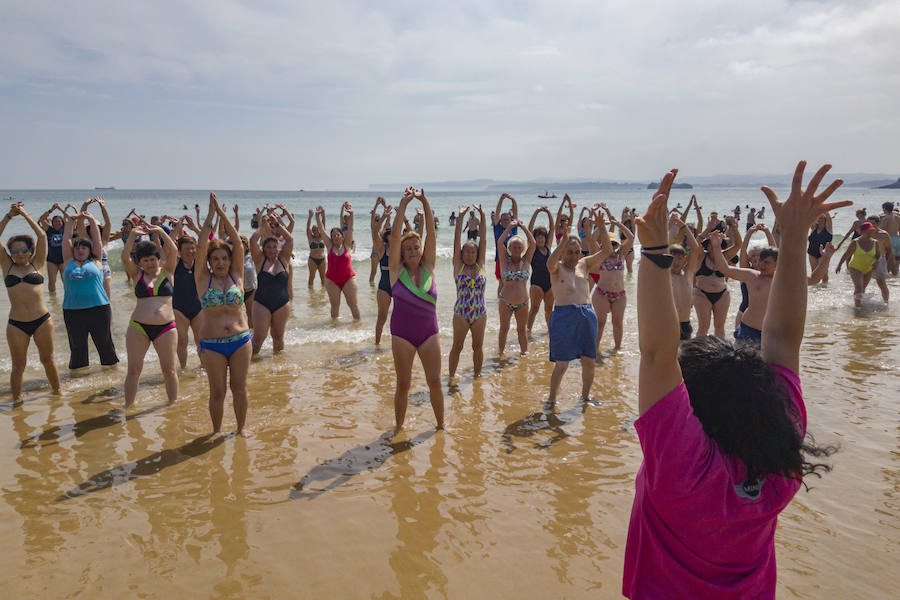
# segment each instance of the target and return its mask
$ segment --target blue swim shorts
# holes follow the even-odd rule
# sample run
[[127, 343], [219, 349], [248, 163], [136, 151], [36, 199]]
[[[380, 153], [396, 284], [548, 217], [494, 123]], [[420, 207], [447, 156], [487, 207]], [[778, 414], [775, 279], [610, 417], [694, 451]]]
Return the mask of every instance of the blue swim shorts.
[[555, 306], [551, 315], [549, 330], [550, 344], [550, 362], [566, 362], [583, 357], [596, 358], [596, 339], [598, 328], [598, 321], [594, 310], [591, 304]]
[[761, 346], [762, 333], [761, 330], [748, 326], [743, 321], [742, 320], [736, 329], [735, 328], [734, 335], [735, 339], [740, 342], [752, 344], [758, 347]]

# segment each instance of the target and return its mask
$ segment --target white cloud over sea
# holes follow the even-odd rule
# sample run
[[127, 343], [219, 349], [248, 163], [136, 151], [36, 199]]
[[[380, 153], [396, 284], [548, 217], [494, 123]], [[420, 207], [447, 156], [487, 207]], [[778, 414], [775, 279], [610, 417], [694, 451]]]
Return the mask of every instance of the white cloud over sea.
[[797, 158], [833, 162], [840, 171], [894, 172], [900, 170], [900, 69], [900, 3], [895, 1], [827, 2], [597, 2], [394, 2], [198, 1], [61, 3], [35, 1], [3, 4], [0, 13], [0, 187], [121, 187], [360, 188], [371, 182], [492, 178], [585, 177], [648, 179], [675, 165], [692, 174], [790, 171]]

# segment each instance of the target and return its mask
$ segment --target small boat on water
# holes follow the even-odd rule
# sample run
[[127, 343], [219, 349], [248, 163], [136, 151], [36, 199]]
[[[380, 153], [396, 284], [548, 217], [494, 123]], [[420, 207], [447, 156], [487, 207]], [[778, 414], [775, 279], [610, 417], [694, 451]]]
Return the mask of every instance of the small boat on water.
[[544, 194], [540, 194], [536, 197], [543, 199], [553, 199], [558, 197], [554, 194], [549, 193], [551, 192], [545, 190]]

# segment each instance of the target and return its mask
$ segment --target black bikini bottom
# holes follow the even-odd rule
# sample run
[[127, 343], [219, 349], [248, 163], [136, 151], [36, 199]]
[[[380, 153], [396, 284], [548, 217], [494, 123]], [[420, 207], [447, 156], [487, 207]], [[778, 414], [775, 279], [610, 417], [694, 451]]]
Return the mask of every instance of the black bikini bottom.
[[708, 292], [701, 289], [699, 291], [705, 295], [712, 305], [715, 305], [728, 289], [717, 292]]
[[35, 332], [44, 322], [50, 318], [50, 314], [49, 312], [32, 321], [20, 321], [9, 319], [8, 323], [18, 328], [31, 337]]

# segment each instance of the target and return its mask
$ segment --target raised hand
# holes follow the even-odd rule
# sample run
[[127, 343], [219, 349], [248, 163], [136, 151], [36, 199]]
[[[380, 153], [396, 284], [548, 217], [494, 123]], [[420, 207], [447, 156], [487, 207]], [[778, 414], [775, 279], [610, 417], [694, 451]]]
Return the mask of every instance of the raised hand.
[[800, 161], [796, 168], [792, 184], [791, 193], [786, 201], [781, 202], [774, 191], [766, 185], [761, 188], [769, 202], [776, 221], [781, 225], [783, 229], [796, 228], [808, 229], [817, 219], [822, 214], [835, 209], [852, 205], [851, 201], [824, 202], [844, 183], [841, 179], [835, 179], [821, 194], [816, 195], [817, 188], [831, 167], [829, 164], [823, 165], [810, 180], [806, 190], [802, 189], [803, 176], [807, 161]]
[[644, 215], [635, 219], [639, 242], [644, 247], [663, 246], [668, 244], [668, 230], [666, 217], [668, 213], [667, 203], [671, 188], [678, 171], [677, 169], [671, 169], [661, 180], [658, 189]]
[[834, 254], [837, 248], [829, 241], [826, 245], [820, 245], [819, 249], [822, 256], [827, 258]]

